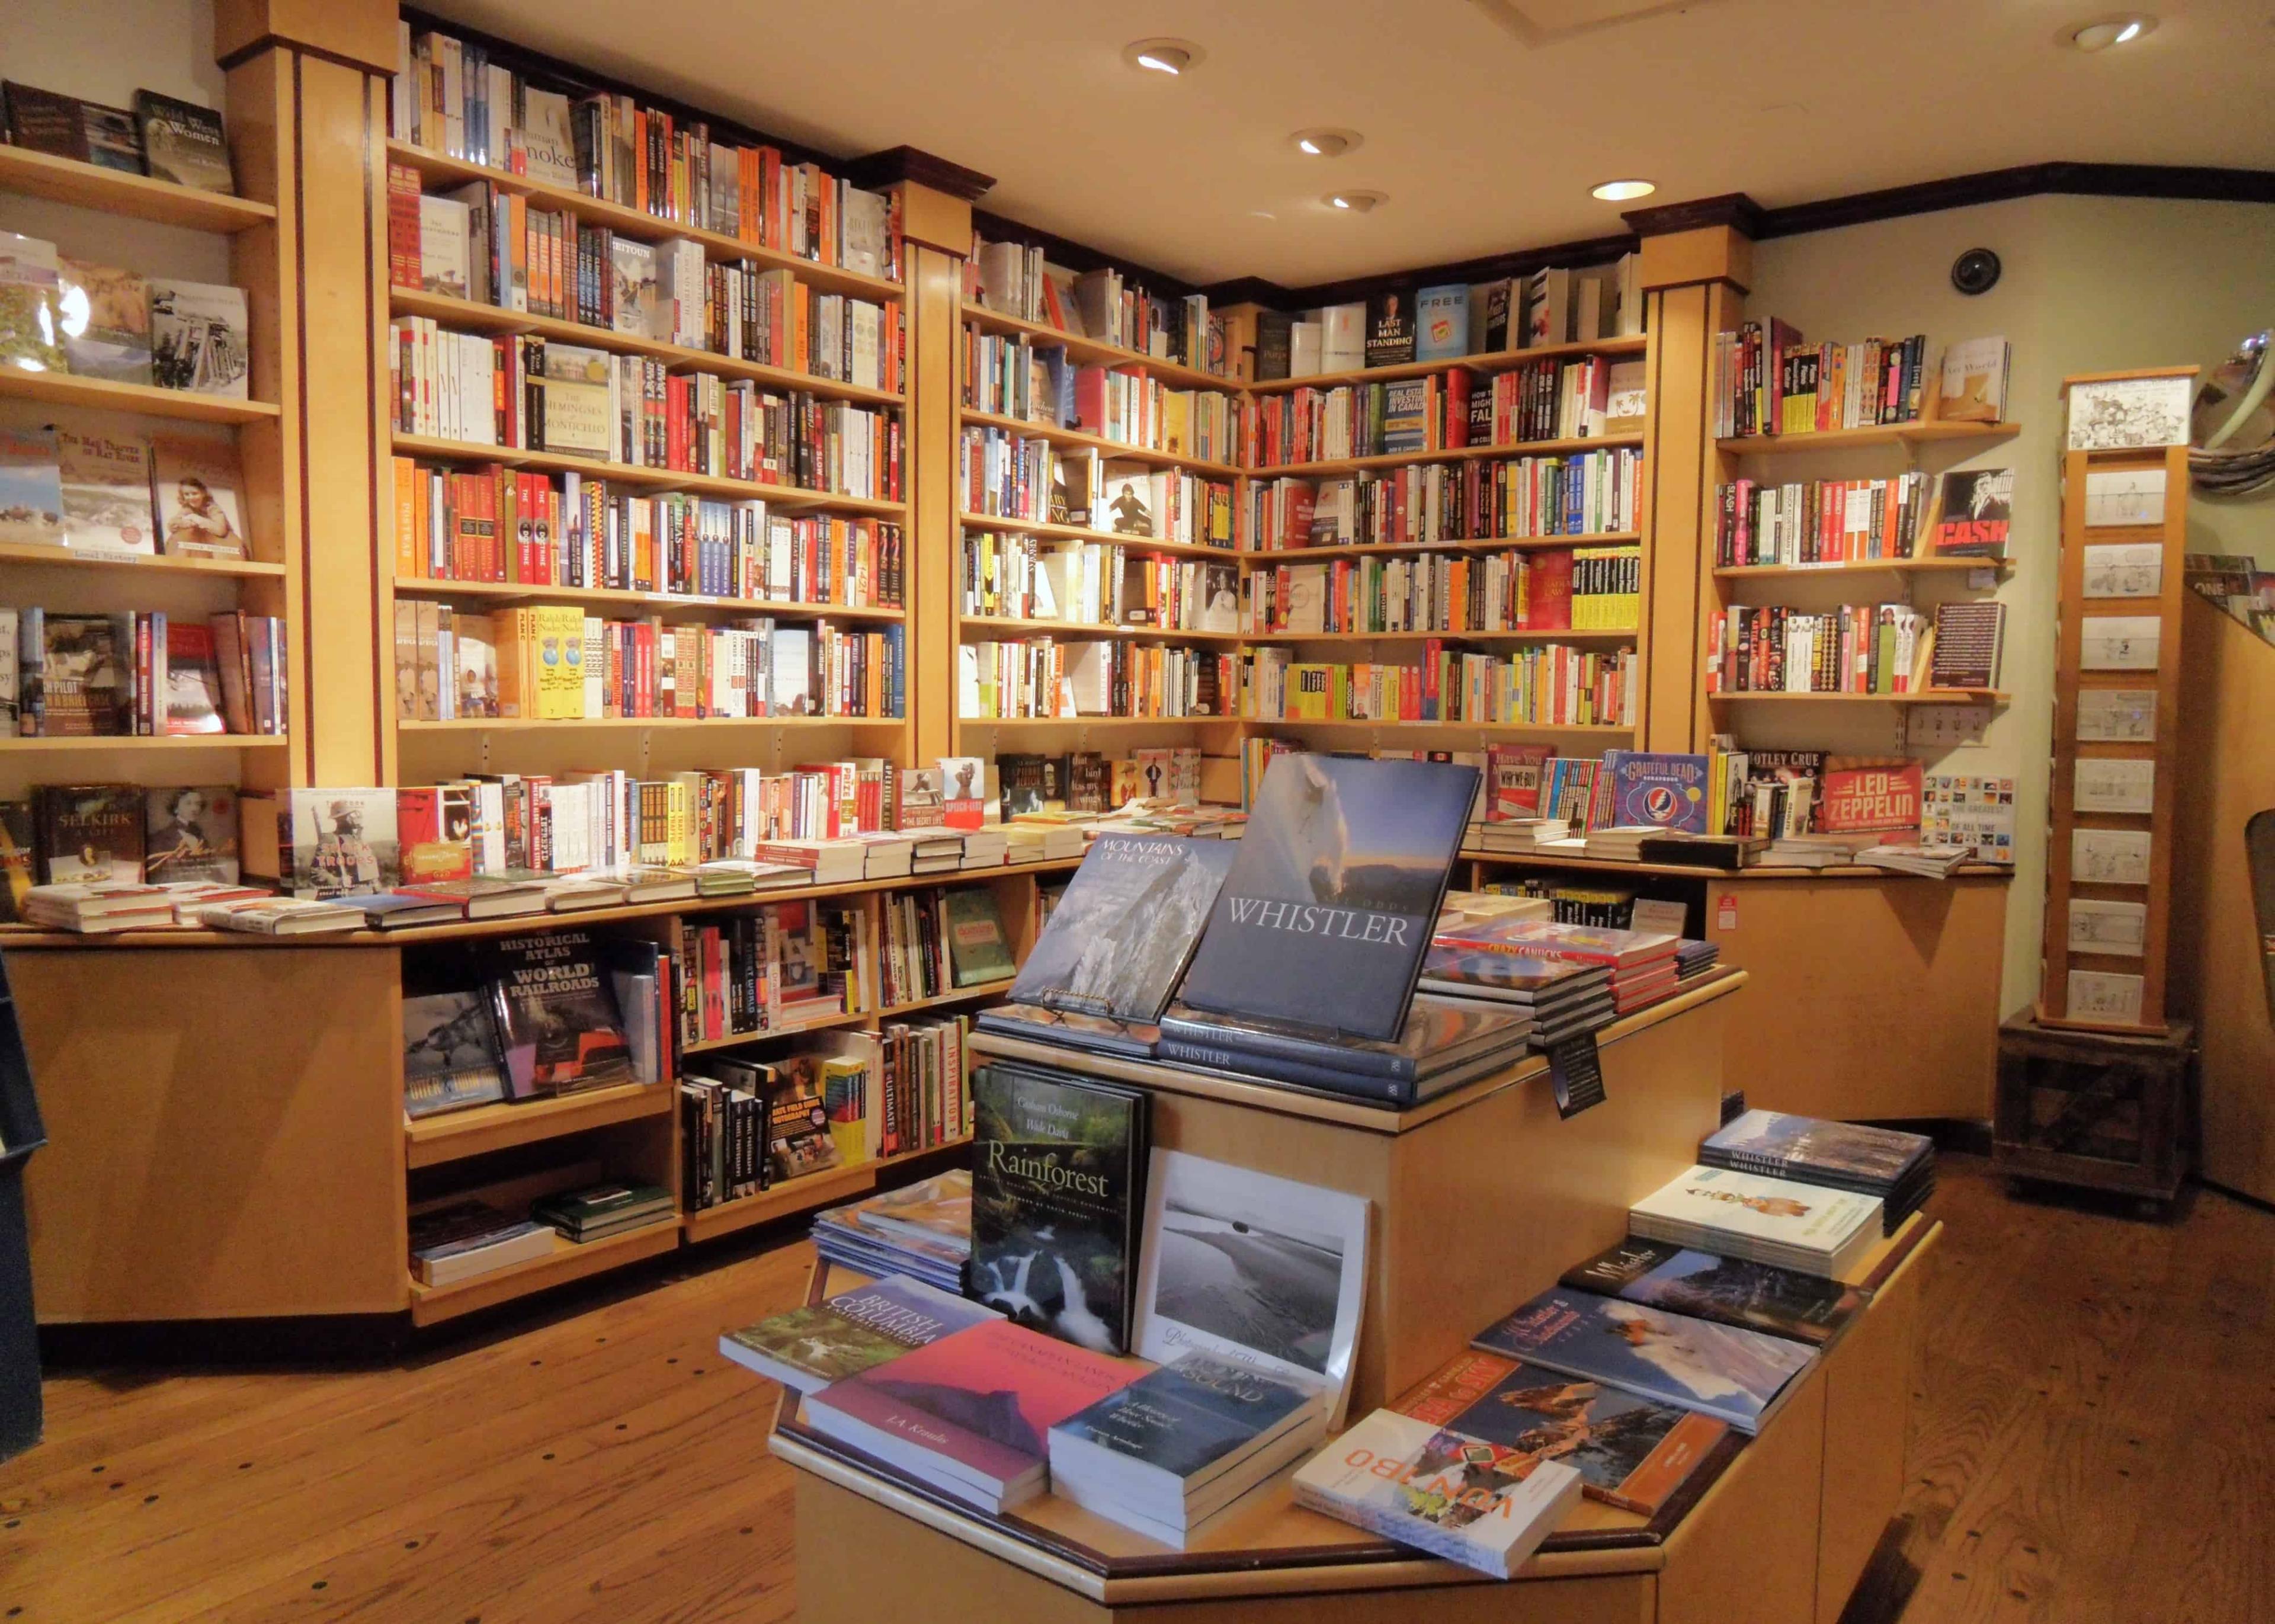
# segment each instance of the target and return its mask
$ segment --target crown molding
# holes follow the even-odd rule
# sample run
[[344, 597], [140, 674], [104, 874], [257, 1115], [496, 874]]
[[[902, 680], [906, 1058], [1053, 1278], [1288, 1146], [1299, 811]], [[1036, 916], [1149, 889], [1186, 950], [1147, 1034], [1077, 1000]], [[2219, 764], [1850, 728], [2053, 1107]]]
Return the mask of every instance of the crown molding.
[[905, 144], [853, 159], [844, 165], [845, 178], [855, 185], [870, 190], [903, 183], [920, 185], [964, 201], [975, 201], [994, 187], [996, 178]]
[[1765, 212], [1744, 193], [1733, 193], [1701, 199], [1622, 211], [1621, 218], [1637, 236], [1653, 236], [1719, 226], [1731, 228], [1750, 238], [1760, 238]]
[[2053, 162], [1961, 176], [1764, 210], [1757, 240], [2040, 195], [2084, 195], [2149, 199], [2275, 203], [2275, 170]]

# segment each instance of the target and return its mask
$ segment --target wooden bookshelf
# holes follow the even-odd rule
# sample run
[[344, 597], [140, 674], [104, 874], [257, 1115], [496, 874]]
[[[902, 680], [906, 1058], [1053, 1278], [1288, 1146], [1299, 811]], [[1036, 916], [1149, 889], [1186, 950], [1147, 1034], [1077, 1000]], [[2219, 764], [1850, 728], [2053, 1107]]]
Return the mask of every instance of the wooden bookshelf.
[[462, 718], [433, 721], [399, 720], [396, 725], [403, 732], [495, 731], [516, 729], [654, 729], [771, 728], [775, 729], [903, 728], [903, 718], [853, 716], [669, 717], [616, 716], [562, 719], [507, 718]]
[[44, 404], [125, 412], [178, 420], [234, 425], [275, 420], [281, 411], [274, 403], [55, 373], [37, 373], [0, 367], [0, 398], [23, 399]]
[[0, 736], [0, 752], [67, 752], [244, 750], [283, 749], [289, 742], [284, 735], [219, 733], [154, 736], [46, 736], [22, 737]]
[[1478, 553], [1525, 550], [1558, 550], [1638, 543], [1642, 538], [1639, 531], [1534, 535], [1391, 543], [1344, 543], [1307, 548], [1242, 550], [1236, 556], [1247, 567], [1346, 557], [1388, 556], [1440, 553]]
[[720, 597], [621, 589], [409, 577], [396, 577], [393, 586], [397, 596], [441, 599], [461, 598], [639, 608], [667, 612], [721, 613], [793, 619], [840, 620], [884, 623], [904, 622], [907, 614], [903, 608], [764, 599]]
[[158, 554], [140, 556], [76, 550], [67, 546], [49, 546], [29, 543], [0, 543], [0, 563], [40, 567], [152, 571], [178, 576], [281, 579], [286, 571], [283, 564], [255, 559], [217, 559]]
[[559, 453], [488, 445], [397, 432], [391, 438], [397, 455], [466, 463], [492, 464], [556, 472], [570, 472], [627, 487], [733, 498], [763, 500], [771, 509], [828, 510], [899, 520], [906, 517], [905, 502], [848, 495], [803, 487], [635, 465]]
[[1706, 697], [1711, 702], [1818, 702], [1876, 704], [1902, 706], [1933, 705], [1992, 705], [2007, 703], [2008, 697], [2004, 691], [1987, 690], [1929, 690], [1893, 693], [1746, 691], [1711, 692]]
[[1244, 471], [1230, 464], [1201, 458], [1190, 454], [1136, 445], [1089, 432], [965, 408], [962, 414], [964, 426], [994, 429], [1007, 434], [1048, 442], [1054, 445], [1096, 450], [1104, 457], [1126, 459], [1181, 470], [1211, 479], [1228, 481], [1239, 478]]
[[1552, 439], [1402, 452], [1251, 467], [1244, 471], [1250, 480], [1323, 477], [1391, 470], [1420, 464], [1565, 455], [1589, 451], [1641, 448], [1644, 442], [1642, 434], [1624, 434]]
[[958, 717], [958, 727], [997, 729], [1143, 728], [1164, 729], [1193, 726], [1225, 726], [1240, 724], [1244, 719], [1236, 716], [1138, 717], [1100, 715], [1083, 715], [1071, 717]]
[[1009, 315], [967, 300], [961, 306], [963, 319], [969, 324], [993, 334], [1029, 339], [1039, 347], [1062, 347], [1072, 360], [1115, 367], [1140, 368], [1154, 379], [1175, 388], [1205, 389], [1236, 394], [1250, 387], [1235, 378], [1187, 366], [1131, 349], [1075, 335], [1043, 323]]
[[1736, 581], [1755, 578], [1795, 579], [1807, 578], [1901, 575], [1965, 575], [1979, 570], [2002, 571], [2011, 565], [2010, 559], [1953, 556], [1927, 556], [1878, 559], [1847, 560], [1809, 563], [1718, 566], [1712, 572], [1717, 578]]
[[412, 1280], [409, 1288], [412, 1322], [425, 1327], [676, 1249], [682, 1231], [674, 1218], [667, 1217], [581, 1244], [556, 1234], [554, 1250], [548, 1254], [443, 1286], [431, 1287]]
[[222, 233], [236, 233], [274, 223], [277, 216], [274, 205], [250, 198], [213, 193], [9, 145], [0, 145], [0, 191], [181, 228]]
[[1340, 718], [1317, 719], [1242, 717], [1244, 725], [1256, 728], [1304, 729], [1322, 728], [1431, 732], [1513, 737], [1599, 737], [1607, 741], [1633, 736], [1638, 729], [1628, 724], [1580, 723], [1561, 724], [1511, 721], [1412, 721]]
[[1130, 626], [1020, 617], [964, 615], [959, 617], [959, 626], [983, 633], [994, 633], [1001, 640], [1047, 637], [1060, 640], [1125, 639], [1154, 642], [1187, 642], [1198, 644], [1236, 645], [1244, 640], [1244, 634], [1145, 626]]
[[1246, 556], [1232, 548], [1132, 535], [1042, 521], [963, 511], [958, 514], [958, 525], [964, 531], [1011, 531], [1050, 538], [1120, 546], [1135, 553], [1227, 562]]
[[1294, 378], [1244, 381], [1241, 387], [1252, 395], [1283, 393], [1304, 389], [1322, 389], [1414, 379], [1458, 368], [1489, 374], [1515, 370], [1538, 362], [1576, 359], [1592, 356], [1614, 357], [1641, 356], [1647, 351], [1648, 336], [1639, 335], [1575, 341], [1511, 351], [1483, 352], [1460, 357], [1310, 374]]
[[405, 1161], [410, 1168], [425, 1167], [562, 1135], [669, 1113], [676, 1104], [676, 1091], [667, 1084], [637, 1083], [544, 1099], [502, 1102], [407, 1121], [404, 1127]]
[[1769, 434], [1719, 439], [1718, 449], [1738, 456], [1765, 456], [1896, 446], [1916, 448], [1923, 445], [1992, 442], [2013, 438], [2021, 429], [2016, 422], [1989, 424], [1924, 419], [1915, 422], [1788, 434]]

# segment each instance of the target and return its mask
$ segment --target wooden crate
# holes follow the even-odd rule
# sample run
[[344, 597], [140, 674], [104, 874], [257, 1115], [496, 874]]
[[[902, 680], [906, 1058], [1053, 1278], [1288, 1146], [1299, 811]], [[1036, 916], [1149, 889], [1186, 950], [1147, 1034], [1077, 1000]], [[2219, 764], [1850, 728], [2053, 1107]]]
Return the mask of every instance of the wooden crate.
[[2194, 1045], [2191, 1028], [2176, 1022], [2164, 1034], [2136, 1036], [2053, 1029], [2024, 1011], [2001, 1026], [1993, 1159], [2011, 1175], [2170, 1201], [2186, 1174], [2193, 1127]]

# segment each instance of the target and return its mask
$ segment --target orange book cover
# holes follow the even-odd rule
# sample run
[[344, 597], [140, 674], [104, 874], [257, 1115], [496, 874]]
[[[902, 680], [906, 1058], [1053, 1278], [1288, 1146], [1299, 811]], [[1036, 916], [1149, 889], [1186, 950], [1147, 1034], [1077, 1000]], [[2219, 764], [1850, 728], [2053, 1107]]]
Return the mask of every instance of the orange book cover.
[[392, 458], [397, 577], [403, 578], [424, 578], [427, 573], [419, 544], [419, 480], [415, 465], [410, 457], [397, 457]]

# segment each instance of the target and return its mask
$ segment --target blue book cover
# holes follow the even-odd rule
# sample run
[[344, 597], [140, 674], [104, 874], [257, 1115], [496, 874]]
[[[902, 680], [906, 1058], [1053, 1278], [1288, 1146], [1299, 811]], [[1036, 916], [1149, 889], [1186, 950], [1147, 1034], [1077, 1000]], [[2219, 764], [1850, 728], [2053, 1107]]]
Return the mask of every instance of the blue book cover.
[[1159, 1470], [1183, 1483], [1213, 1475], [1210, 1469], [1244, 1453], [1301, 1411], [1310, 1409], [1324, 1419], [1323, 1388], [1203, 1354], [1193, 1354], [1149, 1373], [1051, 1429], [1050, 1442], [1055, 1446], [1065, 1441], [1089, 1445]]
[[1416, 357], [1417, 361], [1459, 359], [1468, 352], [1470, 289], [1465, 283], [1423, 287], [1417, 295], [1417, 328]]
[[1608, 801], [1612, 825], [1629, 827], [1648, 826], [1698, 835], [1708, 834], [1709, 761], [1704, 755], [1610, 750], [1603, 757], [1602, 771], [1608, 781]]
[[1411, 1005], [1403, 1032], [1396, 1042], [1325, 1039], [1251, 1021], [1209, 1016], [1181, 1005], [1172, 1005], [1160, 1026], [1162, 1044], [1211, 1046], [1236, 1056], [1253, 1056], [1406, 1082], [1451, 1069], [1487, 1054], [1522, 1048], [1527, 1025], [1526, 1016], [1474, 1001], [1417, 996]]
[[1015, 980], [1009, 997], [1016, 1002], [1141, 1023], [1157, 1022], [1193, 951], [1241, 842], [1108, 833], [1095, 840]]
[[1180, 992], [1184, 1001], [1201, 1010], [1387, 1042], [1399, 1038], [1478, 787], [1478, 769], [1463, 764], [1288, 754], [1272, 759], [1256, 796], [1245, 829]]
[[1616, 1298], [1553, 1289], [1538, 1295], [1471, 1340], [1478, 1348], [1707, 1414], [1750, 1434], [1759, 1430], [1793, 1380], [1816, 1357], [1814, 1350], [1796, 1341], [1697, 1318]]

